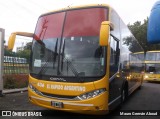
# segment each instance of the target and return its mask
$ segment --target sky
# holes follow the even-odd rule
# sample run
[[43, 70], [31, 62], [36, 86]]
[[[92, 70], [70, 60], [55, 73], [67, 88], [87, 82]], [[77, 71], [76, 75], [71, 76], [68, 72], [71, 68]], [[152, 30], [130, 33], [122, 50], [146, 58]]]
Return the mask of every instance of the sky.
[[[54, 10], [67, 7], [68, 6], [73, 6], [86, 4], [103, 3], [111, 5], [117, 12], [122, 19], [126, 24], [132, 24], [137, 21], [142, 21], [148, 17], [150, 15], [151, 9], [154, 4], [157, 0], [0, 0], [0, 28], [6, 29], [5, 30], [5, 40], [7, 44], [8, 38], [12, 32], [18, 31], [29, 32], [34, 32], [37, 20], [39, 16], [43, 13]], [[28, 41], [26, 39], [22, 41], [21, 37], [16, 42], [16, 46], [20, 46]]]

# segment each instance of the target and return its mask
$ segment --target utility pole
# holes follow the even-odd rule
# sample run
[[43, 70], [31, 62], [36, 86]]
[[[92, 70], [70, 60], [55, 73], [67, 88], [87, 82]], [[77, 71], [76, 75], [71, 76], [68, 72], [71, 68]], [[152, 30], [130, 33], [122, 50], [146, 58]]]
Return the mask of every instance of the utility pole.
[[4, 96], [3, 95], [3, 68], [4, 64], [3, 66], [4, 60], [4, 38], [5, 30], [1, 28], [0, 29], [0, 97]]

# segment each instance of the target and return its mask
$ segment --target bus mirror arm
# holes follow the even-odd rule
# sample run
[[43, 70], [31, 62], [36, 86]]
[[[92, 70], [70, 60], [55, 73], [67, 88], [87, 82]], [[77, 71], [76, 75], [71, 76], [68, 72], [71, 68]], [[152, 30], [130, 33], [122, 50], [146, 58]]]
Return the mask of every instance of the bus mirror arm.
[[35, 35], [33, 33], [21, 32], [13, 32], [10, 36], [8, 42], [8, 48], [9, 50], [13, 50], [14, 45], [15, 43], [16, 35], [18, 35], [28, 37], [33, 37]]
[[107, 46], [109, 41], [108, 38], [109, 40], [110, 31], [114, 30], [114, 25], [109, 21], [103, 21], [101, 24], [100, 32], [100, 36], [99, 41], [100, 46]]

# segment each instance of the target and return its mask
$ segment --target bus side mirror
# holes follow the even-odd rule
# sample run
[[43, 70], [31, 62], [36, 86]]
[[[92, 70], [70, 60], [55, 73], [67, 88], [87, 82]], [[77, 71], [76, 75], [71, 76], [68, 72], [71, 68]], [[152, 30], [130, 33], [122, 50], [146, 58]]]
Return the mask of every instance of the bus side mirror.
[[115, 29], [113, 28], [113, 24], [111, 22], [107, 21], [103, 21], [101, 24], [100, 32], [100, 36], [99, 41], [100, 46], [107, 46], [108, 45], [108, 41], [110, 33], [110, 29], [111, 30]]
[[15, 43], [16, 35], [18, 35], [28, 37], [33, 37], [34, 34], [33, 33], [21, 32], [15, 32], [11, 34], [8, 41], [8, 48], [9, 50], [13, 50], [14, 45]]
[[8, 49], [11, 50], [13, 49], [15, 41], [16, 35], [17, 34], [12, 33], [9, 38], [8, 43]]

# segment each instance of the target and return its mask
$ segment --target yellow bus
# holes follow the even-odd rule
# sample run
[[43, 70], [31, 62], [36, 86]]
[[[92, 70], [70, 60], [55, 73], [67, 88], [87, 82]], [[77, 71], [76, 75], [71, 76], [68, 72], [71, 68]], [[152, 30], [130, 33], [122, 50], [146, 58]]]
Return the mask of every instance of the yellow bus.
[[38, 20], [34, 33], [19, 32], [15, 32], [11, 34], [8, 45], [9, 49], [13, 49], [16, 35], [31, 37], [33, 37], [31, 56], [30, 71], [28, 91], [28, 96], [31, 103], [50, 109], [66, 111], [78, 113], [97, 114], [105, 114], [111, 111], [121, 103], [134, 91], [141, 86], [142, 82], [141, 80], [129, 79], [130, 73], [130, 66], [125, 65], [129, 63], [129, 54], [137, 52], [142, 52], [144, 51], [130, 31], [112, 7], [105, 4], [98, 4], [96, 5], [89, 5], [73, 7], [69, 7], [64, 9], [49, 12], [41, 15]]
[[144, 80], [147, 81], [155, 81], [159, 82], [160, 80], [160, 51], [148, 51], [146, 52], [145, 61], [145, 71]]
[[134, 52], [136, 53], [131, 53], [130, 56], [130, 77], [129, 78], [133, 80], [137, 80], [141, 81], [141, 84], [143, 82], [143, 78], [145, 70], [145, 65], [144, 60], [145, 62], [144, 52]]

